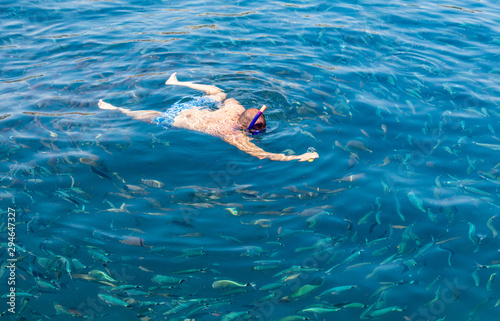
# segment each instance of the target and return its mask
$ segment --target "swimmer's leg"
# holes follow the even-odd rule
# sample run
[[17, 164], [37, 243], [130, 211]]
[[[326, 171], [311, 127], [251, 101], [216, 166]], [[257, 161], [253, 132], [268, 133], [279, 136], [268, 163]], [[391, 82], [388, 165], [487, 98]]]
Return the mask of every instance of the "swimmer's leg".
[[176, 73], [173, 73], [170, 77], [166, 82], [165, 84], [168, 85], [175, 85], [182, 86], [198, 90], [203, 91], [209, 95], [211, 95], [209, 97], [220, 102], [221, 102], [226, 98], [226, 94], [222, 93], [221, 89], [215, 86], [209, 85], [195, 84], [192, 82], [179, 82], [176, 76]]
[[119, 107], [112, 106], [112, 105], [101, 100], [100, 99], [98, 105], [100, 109], [109, 110], [118, 110], [127, 115], [135, 119], [147, 122], [152, 122], [154, 118], [160, 115], [162, 113], [155, 111], [151, 110], [139, 111], [131, 111], [131, 110]]

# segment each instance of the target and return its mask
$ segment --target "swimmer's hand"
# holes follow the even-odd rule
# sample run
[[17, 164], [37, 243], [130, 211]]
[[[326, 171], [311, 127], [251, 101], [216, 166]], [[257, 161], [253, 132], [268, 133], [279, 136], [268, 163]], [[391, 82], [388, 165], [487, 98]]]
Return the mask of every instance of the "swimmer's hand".
[[314, 152], [310, 152], [297, 156], [299, 161], [299, 162], [308, 161], [312, 161], [317, 158], [319, 158], [319, 157], [318, 153]]

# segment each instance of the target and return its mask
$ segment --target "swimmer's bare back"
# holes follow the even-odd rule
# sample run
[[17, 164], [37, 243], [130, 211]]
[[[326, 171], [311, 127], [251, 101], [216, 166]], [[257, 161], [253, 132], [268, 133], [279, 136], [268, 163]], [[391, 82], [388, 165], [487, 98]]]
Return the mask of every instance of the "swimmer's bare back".
[[[172, 124], [173, 127], [183, 128], [205, 133], [219, 138], [245, 152], [260, 159], [267, 159], [279, 161], [287, 161], [296, 160], [303, 161], [312, 160], [319, 157], [317, 153], [307, 153], [300, 155], [294, 155], [288, 156], [281, 153], [273, 153], [267, 152], [253, 143], [248, 135], [241, 130], [241, 126], [238, 123], [238, 119], [245, 109], [237, 100], [231, 98], [226, 100], [226, 95], [220, 88], [210, 85], [195, 84], [192, 82], [179, 82], [174, 72], [166, 82], [165, 85], [173, 85], [182, 86], [205, 92], [209, 96], [205, 96], [222, 104], [215, 112], [208, 109], [194, 108], [183, 110], [176, 115]], [[139, 120], [153, 123], [155, 118], [163, 114], [154, 110], [133, 111], [123, 108], [113, 106], [101, 100], [98, 103], [100, 109], [114, 110], [118, 110], [131, 117]]]

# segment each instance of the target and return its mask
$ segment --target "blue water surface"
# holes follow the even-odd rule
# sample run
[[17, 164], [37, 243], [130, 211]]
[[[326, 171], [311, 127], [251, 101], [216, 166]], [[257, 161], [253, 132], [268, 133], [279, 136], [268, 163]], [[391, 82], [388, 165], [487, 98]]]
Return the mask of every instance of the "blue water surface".
[[[0, 119], [1, 123], [0, 202], [2, 320], [279, 320], [498, 320], [500, 309], [500, 236], [500, 176], [499, 97], [500, 11], [495, 1], [378, 1], [148, 1], [2, 0], [0, 4]], [[163, 110], [185, 97], [203, 95], [193, 89], [163, 85], [174, 71], [180, 80], [218, 86], [247, 108], [267, 105], [267, 131], [253, 139], [257, 145], [272, 153], [301, 154], [314, 147], [320, 157], [312, 162], [278, 162], [256, 159], [217, 138], [182, 129], [168, 129], [135, 120], [117, 111], [99, 110], [98, 99], [133, 110]], [[15, 311], [9, 311], [10, 279], [14, 278]], [[7, 259], [15, 252], [15, 270], [11, 273]], [[17, 239], [9, 243], [9, 231]], [[15, 225], [7, 219], [15, 215]]]

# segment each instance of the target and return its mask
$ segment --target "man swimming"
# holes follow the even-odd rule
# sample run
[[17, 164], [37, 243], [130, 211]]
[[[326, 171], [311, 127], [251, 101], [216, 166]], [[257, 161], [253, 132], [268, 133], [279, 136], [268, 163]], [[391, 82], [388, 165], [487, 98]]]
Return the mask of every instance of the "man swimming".
[[[267, 159], [279, 161], [287, 161], [296, 160], [303, 161], [312, 160], [319, 157], [317, 153], [311, 152], [300, 155], [292, 155], [288, 156], [284, 154], [267, 152], [253, 143], [248, 132], [254, 134], [264, 130], [266, 126], [265, 116], [261, 114], [257, 117], [260, 111], [254, 108], [246, 109], [234, 98], [226, 99], [226, 94], [218, 87], [209, 85], [195, 84], [191, 82], [179, 82], [174, 72], [166, 82], [166, 85], [174, 85], [186, 87], [206, 92], [207, 96], [200, 97], [186, 102], [177, 102], [166, 111], [162, 113], [150, 110], [142, 111], [135, 111], [113, 106], [101, 100], [98, 104], [99, 108], [109, 110], [118, 110], [131, 117], [140, 120], [160, 125], [166, 128], [175, 127], [183, 128], [201, 132], [217, 137], [245, 152], [260, 159]], [[265, 106], [261, 109], [262, 113]]]

